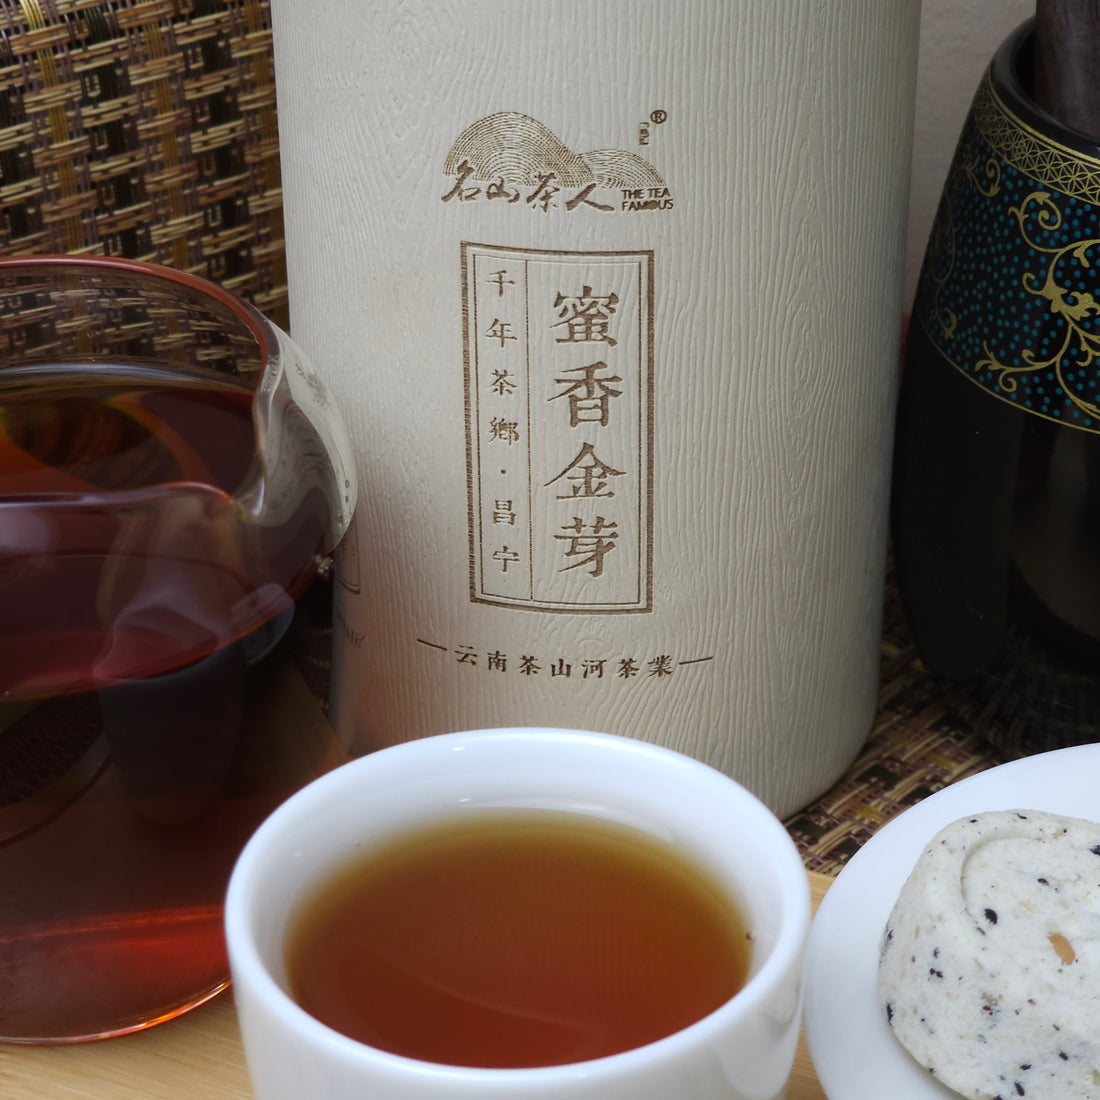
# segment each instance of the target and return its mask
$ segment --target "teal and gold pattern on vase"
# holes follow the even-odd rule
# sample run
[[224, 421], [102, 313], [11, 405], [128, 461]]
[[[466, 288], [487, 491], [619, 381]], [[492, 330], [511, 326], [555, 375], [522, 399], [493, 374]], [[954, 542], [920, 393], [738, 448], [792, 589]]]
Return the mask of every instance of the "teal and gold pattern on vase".
[[1034, 414], [1089, 431], [1100, 432], [1100, 160], [1062, 145], [1013, 116], [1000, 97], [989, 73], [978, 92], [959, 141], [930, 238], [914, 306], [914, 317], [943, 356], [974, 382], [997, 397]]

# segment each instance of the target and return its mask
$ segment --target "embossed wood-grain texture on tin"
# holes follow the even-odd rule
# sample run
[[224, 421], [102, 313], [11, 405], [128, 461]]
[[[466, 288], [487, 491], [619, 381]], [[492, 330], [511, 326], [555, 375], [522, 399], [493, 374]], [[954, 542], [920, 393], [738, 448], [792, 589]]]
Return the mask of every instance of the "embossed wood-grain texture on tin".
[[[338, 395], [359, 451], [364, 492], [357, 536], [361, 591], [342, 606], [347, 635], [335, 715], [362, 749], [453, 729], [512, 724], [570, 726], [631, 734], [699, 756], [742, 781], [782, 813], [803, 805], [841, 773], [864, 742], [874, 710], [919, 5], [847, 1], [584, 4], [577, 0], [501, 5], [469, 0], [314, 7], [274, 0], [274, 22], [293, 330]], [[463, 245], [572, 256], [552, 297], [527, 303], [528, 314], [573, 308], [599, 325], [542, 332], [530, 369], [591, 403], [571, 423], [567, 397], [545, 400], [535, 432], [501, 393], [474, 441], [467, 430]], [[618, 613], [598, 609], [598, 592], [630, 535], [614, 494], [630, 467], [626, 457], [602, 449], [593, 409], [614, 417], [626, 365], [612, 340], [629, 296], [598, 286], [599, 256], [652, 254], [651, 529], [649, 599]], [[507, 493], [492, 498], [491, 463], [476, 469], [469, 455], [500, 455], [501, 485], [514, 486], [514, 455], [551, 431], [576, 464], [539, 515], [575, 607], [517, 607], [471, 598], [471, 561], [519, 569]], [[471, 546], [471, 497], [502, 518], [499, 546]], [[476, 334], [489, 354], [488, 326], [513, 361], [518, 318], [493, 313]], [[491, 295], [515, 277], [502, 266]]]

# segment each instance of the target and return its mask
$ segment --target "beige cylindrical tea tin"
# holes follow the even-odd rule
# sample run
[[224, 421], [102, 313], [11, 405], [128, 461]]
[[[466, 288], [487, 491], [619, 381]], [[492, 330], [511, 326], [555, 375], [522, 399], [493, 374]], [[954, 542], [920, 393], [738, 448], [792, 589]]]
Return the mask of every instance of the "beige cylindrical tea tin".
[[661, 743], [704, 760], [744, 783], [780, 814], [804, 805], [846, 769], [866, 737], [875, 706], [919, 0], [618, 0], [273, 1], [292, 329], [336, 394], [358, 450], [362, 487], [356, 539], [345, 547], [340, 625], [344, 635], [333, 713], [362, 751], [456, 728], [539, 724], [600, 729]]

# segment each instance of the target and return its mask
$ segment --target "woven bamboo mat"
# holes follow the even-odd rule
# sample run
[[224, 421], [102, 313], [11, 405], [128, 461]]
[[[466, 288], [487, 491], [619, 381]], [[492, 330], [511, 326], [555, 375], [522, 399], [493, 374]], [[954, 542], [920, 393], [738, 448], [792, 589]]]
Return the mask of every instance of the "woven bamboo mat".
[[267, 0], [0, 0], [0, 255], [83, 253], [121, 256], [165, 264], [209, 278], [251, 301], [277, 324], [286, 326], [286, 279], [270, 18]]
[[903, 616], [892, 576], [887, 580], [882, 647], [882, 664], [879, 709], [866, 746], [845, 776], [818, 800], [785, 822], [800, 848], [807, 869], [835, 876], [848, 860], [881, 825], [914, 804], [950, 784], [1009, 760], [1010, 754], [988, 742], [971, 718], [973, 706], [964, 691], [936, 678], [922, 666]]

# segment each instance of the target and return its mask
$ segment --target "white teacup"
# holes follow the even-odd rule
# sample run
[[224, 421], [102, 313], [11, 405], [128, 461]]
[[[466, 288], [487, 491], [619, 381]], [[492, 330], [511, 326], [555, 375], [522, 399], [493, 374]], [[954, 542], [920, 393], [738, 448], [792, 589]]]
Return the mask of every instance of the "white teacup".
[[[414, 741], [353, 761], [309, 785], [273, 813], [245, 847], [230, 881], [226, 909], [227, 941], [245, 1050], [257, 1100], [452, 1100], [551, 1100], [770, 1100], [783, 1096], [792, 1067], [800, 1021], [803, 949], [810, 920], [809, 885], [797, 849], [776, 817], [750, 793], [714, 769], [674, 752], [631, 739], [576, 731], [520, 728], [457, 733]], [[503, 806], [588, 813], [626, 825], [681, 847], [737, 900], [752, 933], [753, 950], [748, 980], [739, 993], [698, 1022], [645, 1046], [591, 1061], [532, 1069], [484, 1069], [429, 1063], [381, 1051], [346, 1037], [307, 1014], [289, 996], [283, 948], [297, 907], [354, 854], [375, 840], [414, 828], [464, 806], [479, 808]]]

